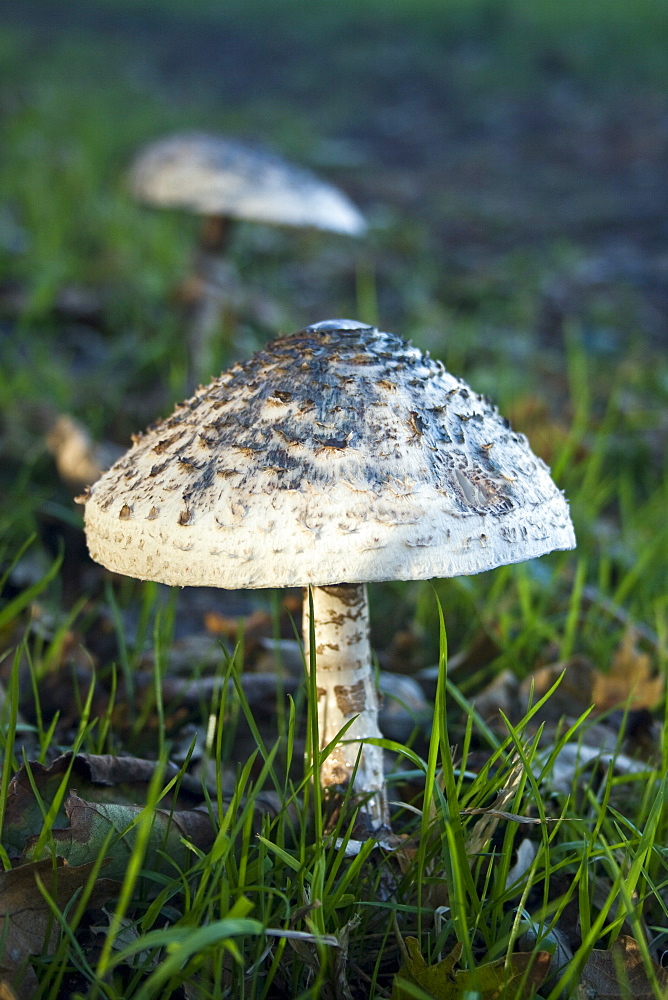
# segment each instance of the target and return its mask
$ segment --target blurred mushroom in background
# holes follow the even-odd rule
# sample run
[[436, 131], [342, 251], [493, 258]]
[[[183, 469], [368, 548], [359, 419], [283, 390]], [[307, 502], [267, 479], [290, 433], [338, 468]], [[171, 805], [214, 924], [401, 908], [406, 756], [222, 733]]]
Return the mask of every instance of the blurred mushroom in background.
[[189, 284], [189, 295], [195, 306], [189, 337], [191, 375], [196, 379], [210, 376], [211, 347], [225, 303], [239, 296], [238, 275], [226, 256], [235, 223], [241, 220], [279, 226], [312, 228], [352, 236], [362, 236], [367, 227], [364, 217], [343, 192], [301, 167], [295, 166], [267, 149], [228, 137], [201, 132], [185, 132], [151, 141], [140, 150], [130, 170], [129, 184], [135, 199], [153, 206], [183, 210], [202, 216], [203, 220], [195, 274]]

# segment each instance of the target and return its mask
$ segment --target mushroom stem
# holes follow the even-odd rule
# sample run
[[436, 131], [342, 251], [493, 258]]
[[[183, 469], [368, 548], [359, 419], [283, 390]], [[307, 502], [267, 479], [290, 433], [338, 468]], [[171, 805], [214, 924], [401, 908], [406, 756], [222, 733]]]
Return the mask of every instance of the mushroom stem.
[[236, 272], [227, 261], [227, 251], [236, 227], [235, 220], [225, 215], [205, 215], [202, 224], [199, 247], [195, 257], [193, 273], [189, 283], [196, 290], [196, 294], [190, 296], [189, 351], [189, 385], [193, 393], [200, 380], [209, 380], [212, 371], [216, 370], [219, 359], [215, 357], [214, 347], [218, 339], [232, 340], [224, 336], [224, 318], [233, 296], [230, 286], [235, 283]]
[[[354, 720], [344, 736], [345, 742], [337, 744], [321, 766], [320, 775], [321, 784], [325, 790], [350, 783], [359, 756], [354, 782], [354, 790], [367, 799], [364, 807], [374, 830], [390, 824], [385, 787], [382, 748], [360, 742], [366, 738], [381, 736], [378, 721], [378, 699], [371, 659], [367, 590], [365, 584], [340, 584], [312, 588], [314, 622], [319, 738], [321, 749], [333, 741], [348, 722]], [[307, 589], [304, 601], [303, 630], [306, 655], [309, 663], [309, 602]]]
[[234, 220], [227, 215], [217, 214], [209, 214], [204, 216], [201, 228], [200, 239], [200, 249], [209, 255], [221, 256], [225, 254], [229, 246], [232, 234], [235, 228]]

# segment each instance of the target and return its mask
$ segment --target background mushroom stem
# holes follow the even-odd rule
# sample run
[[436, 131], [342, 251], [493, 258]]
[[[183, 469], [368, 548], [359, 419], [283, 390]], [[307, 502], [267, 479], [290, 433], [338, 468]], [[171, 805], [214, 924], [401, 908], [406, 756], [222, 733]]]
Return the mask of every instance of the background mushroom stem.
[[[321, 767], [321, 783], [324, 789], [348, 784], [352, 779], [356, 761], [360, 757], [354, 780], [354, 790], [368, 799], [364, 808], [374, 830], [390, 824], [385, 787], [382, 749], [368, 744], [360, 745], [362, 739], [382, 736], [378, 723], [378, 698], [372, 664], [369, 636], [369, 616], [366, 584], [341, 584], [312, 588], [315, 643], [319, 738], [321, 749], [331, 742], [350, 719], [355, 719], [345, 735], [345, 742], [336, 745]], [[303, 631], [307, 662], [310, 648], [309, 633], [310, 615], [307, 589], [304, 601]]]
[[226, 215], [211, 214], [204, 216], [200, 233], [200, 250], [206, 254], [220, 256], [224, 255], [228, 250], [235, 228], [235, 221]]
[[237, 226], [235, 221], [226, 215], [207, 215], [203, 217], [198, 249], [195, 255], [193, 272], [190, 279], [184, 283], [190, 314], [188, 336], [189, 352], [189, 366], [188, 385], [193, 392], [201, 379], [208, 379], [217, 366], [214, 348], [217, 340], [223, 335], [226, 305], [231, 305], [234, 300], [234, 291], [238, 278], [236, 268], [230, 263], [227, 253]]

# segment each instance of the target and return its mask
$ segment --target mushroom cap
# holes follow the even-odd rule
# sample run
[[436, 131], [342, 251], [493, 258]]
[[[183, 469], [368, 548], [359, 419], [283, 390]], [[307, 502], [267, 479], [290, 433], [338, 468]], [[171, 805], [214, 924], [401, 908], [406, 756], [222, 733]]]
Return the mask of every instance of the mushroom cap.
[[185, 209], [199, 214], [226, 216], [278, 225], [311, 227], [359, 236], [366, 230], [366, 223], [360, 212], [344, 194], [333, 186], [320, 180], [308, 170], [293, 165], [271, 152], [234, 139], [203, 133], [182, 133], [151, 142], [140, 151], [130, 171], [130, 187], [136, 198], [154, 205]]
[[92, 557], [115, 572], [174, 585], [210, 585], [233, 589], [419, 579], [475, 573], [576, 545], [567, 502], [552, 480], [546, 465], [531, 452], [526, 436], [514, 432], [488, 400], [402, 338], [353, 321], [335, 320], [317, 324], [269, 343], [249, 359], [236, 364], [137, 438], [133, 448], [93, 485], [84, 501], [87, 540]]

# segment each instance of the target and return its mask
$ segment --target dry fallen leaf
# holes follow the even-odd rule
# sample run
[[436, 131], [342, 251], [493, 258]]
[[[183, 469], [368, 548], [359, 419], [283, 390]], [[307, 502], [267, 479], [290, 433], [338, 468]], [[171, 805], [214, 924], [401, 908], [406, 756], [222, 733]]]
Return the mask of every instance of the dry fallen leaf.
[[428, 966], [420, 952], [417, 939], [409, 937], [405, 939], [406, 955], [405, 960], [394, 980], [391, 994], [392, 1000], [409, 1000], [411, 994], [402, 981], [419, 986], [438, 1000], [457, 996], [454, 986], [453, 975], [455, 967], [461, 955], [462, 946], [458, 943], [445, 958], [435, 965]]
[[[115, 757], [110, 755], [76, 754], [66, 753], [57, 758], [48, 767], [35, 761], [24, 764], [12, 778], [9, 786], [2, 832], [2, 843], [12, 857], [20, 856], [28, 839], [43, 829], [43, 808], [51, 806], [63, 782], [69, 788], [75, 788], [91, 801], [131, 805], [145, 801], [147, 790], [156, 768], [155, 762], [132, 757]], [[161, 801], [160, 805], [176, 814], [202, 800], [201, 783], [184, 774], [178, 782], [178, 792]], [[67, 818], [62, 806], [54, 820], [56, 828], [65, 826]], [[179, 774], [179, 769], [171, 763], [165, 770], [165, 782]]]
[[633, 708], [653, 708], [662, 699], [664, 687], [664, 677], [660, 673], [653, 675], [652, 663], [649, 655], [638, 648], [636, 631], [630, 626], [625, 633], [614, 655], [609, 672], [604, 674], [598, 671], [594, 673], [592, 695], [597, 709], [604, 710], [627, 703]]
[[410, 937], [405, 942], [407, 953], [406, 958], [393, 983], [392, 1000], [412, 1000], [415, 994], [412, 987], [416, 985], [436, 1000], [460, 1000], [467, 994], [477, 993], [484, 1000], [529, 1000], [541, 986], [549, 970], [550, 956], [546, 951], [533, 954], [514, 953], [507, 958], [479, 965], [474, 969], [456, 970], [462, 949], [458, 943], [447, 956], [437, 964], [429, 966], [421, 955], [417, 940]]
[[223, 636], [233, 642], [237, 639], [242, 628], [245, 641], [253, 640], [260, 636], [271, 636], [273, 624], [271, 615], [263, 610], [256, 610], [243, 617], [228, 616], [216, 611], [209, 611], [205, 614], [204, 621], [205, 627], [208, 632], [217, 636]]
[[[103, 851], [107, 862], [105, 873], [111, 878], [122, 879], [135, 846], [137, 837], [136, 820], [142, 812], [142, 807], [123, 804], [84, 801], [72, 791], [63, 806], [70, 825], [66, 828], [52, 830], [52, 838], [57, 846], [58, 854], [71, 863], [81, 865], [95, 860]], [[168, 874], [188, 868], [195, 858], [186, 844], [192, 844], [204, 852], [210, 848], [215, 838], [215, 828], [207, 811], [189, 810], [174, 811], [155, 809], [152, 814], [152, 826], [147, 845], [144, 868]], [[38, 835], [27, 839], [24, 856], [31, 859], [38, 843]]]
[[[0, 938], [2, 949], [0, 956], [0, 982], [6, 996], [18, 1000], [32, 1000], [37, 986], [36, 976], [28, 961], [31, 955], [52, 954], [59, 936], [58, 927], [39, 887], [40, 881], [60, 910], [64, 909], [74, 893], [86, 885], [91, 875], [92, 864], [76, 867], [69, 866], [60, 858], [55, 863], [50, 859], [26, 865], [0, 873]], [[111, 880], [103, 879], [96, 883], [89, 901], [90, 908], [94, 908], [113, 895], [117, 887]]]
[[654, 670], [650, 655], [638, 648], [636, 629], [628, 627], [613, 657], [609, 671], [599, 670], [587, 657], [576, 655], [566, 660], [539, 667], [521, 683], [519, 690], [519, 705], [525, 707], [527, 697], [532, 689], [534, 702], [541, 697], [560, 679], [559, 685], [535, 718], [534, 722], [558, 723], [561, 718], [573, 719], [585, 712], [593, 705], [597, 715], [612, 708], [629, 705], [631, 709], [652, 709], [662, 699], [664, 690], [664, 677]]
[[349, 983], [350, 969], [348, 958], [349, 941], [359, 925], [362, 917], [356, 913], [337, 933], [338, 947], [334, 952], [334, 981], [336, 985], [336, 1000], [355, 1000]]
[[[631, 936], [620, 936], [610, 950], [593, 950], [582, 971], [580, 982], [589, 1000], [614, 1000], [632, 998], [636, 1000], [655, 1000], [656, 994], [645, 968], [637, 942]], [[653, 962], [652, 967], [663, 996], [668, 988], [668, 972]]]

